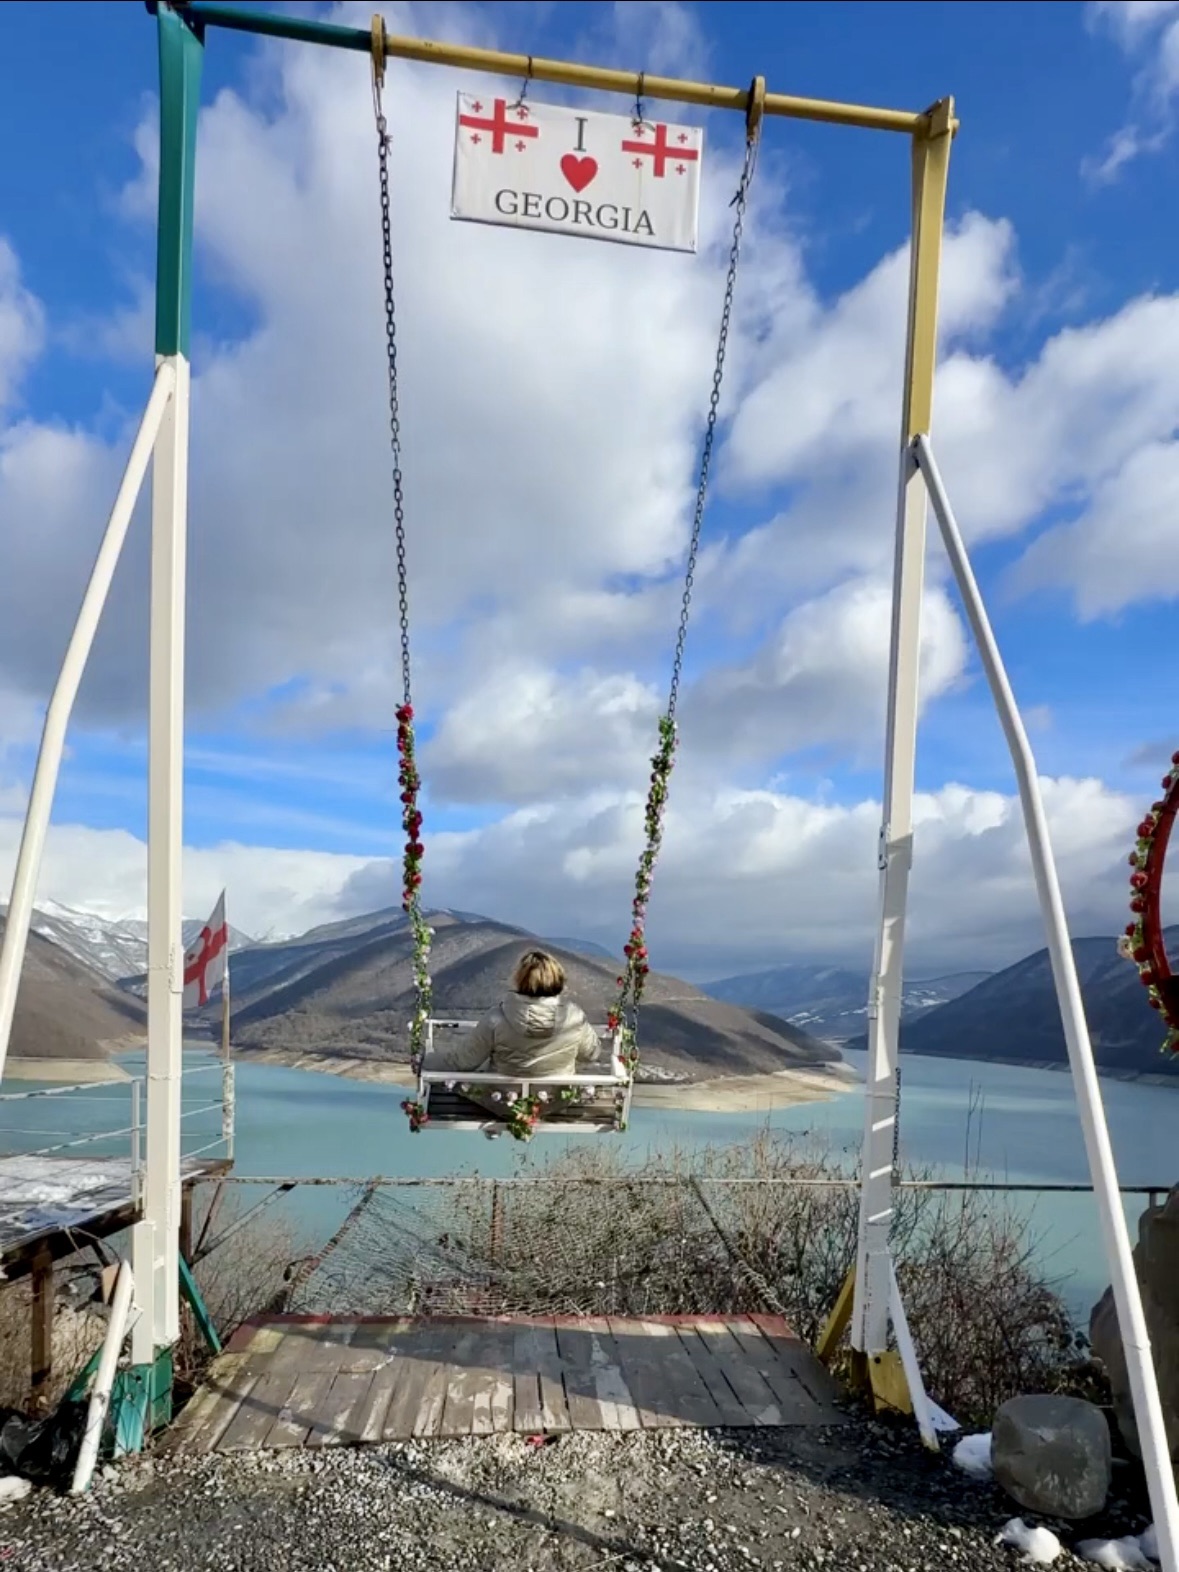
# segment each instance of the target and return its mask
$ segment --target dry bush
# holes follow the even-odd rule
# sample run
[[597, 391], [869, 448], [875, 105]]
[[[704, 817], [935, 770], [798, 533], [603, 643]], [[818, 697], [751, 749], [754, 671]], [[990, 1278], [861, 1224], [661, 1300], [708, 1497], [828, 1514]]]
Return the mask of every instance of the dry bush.
[[[31, 1398], [32, 1298], [31, 1278], [25, 1277], [5, 1286], [0, 1293], [0, 1408], [29, 1411]], [[55, 1405], [104, 1340], [107, 1320], [100, 1306], [71, 1307], [60, 1303], [55, 1307], [52, 1358], [52, 1378], [44, 1392], [47, 1407]], [[76, 1267], [69, 1260], [59, 1263], [54, 1277], [57, 1284]]]
[[[264, 1211], [201, 1261], [193, 1271], [201, 1296], [223, 1344], [246, 1320], [283, 1300], [289, 1267], [307, 1248], [289, 1220]], [[182, 1315], [181, 1339], [175, 1356], [178, 1378], [185, 1384], [195, 1383], [209, 1358], [209, 1351], [188, 1309]], [[245, 1202], [222, 1208], [210, 1231], [210, 1243], [231, 1227], [245, 1208]], [[198, 1208], [196, 1237], [200, 1237], [202, 1214]]]
[[964, 1423], [989, 1423], [998, 1405], [1017, 1394], [1075, 1390], [1092, 1384], [1086, 1341], [1037, 1260], [1037, 1242], [1030, 1223], [998, 1195], [976, 1192], [924, 1192], [921, 1222], [908, 1252], [898, 1261], [898, 1278], [927, 1384], [938, 1401]]

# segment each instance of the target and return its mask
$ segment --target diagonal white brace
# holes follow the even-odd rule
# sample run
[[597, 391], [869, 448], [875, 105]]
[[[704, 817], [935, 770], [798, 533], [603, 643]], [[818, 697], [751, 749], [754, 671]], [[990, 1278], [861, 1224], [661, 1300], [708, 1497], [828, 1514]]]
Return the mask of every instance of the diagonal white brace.
[[927, 488], [1013, 760], [1070, 1065], [1126, 1359], [1134, 1409], [1164, 1572], [1179, 1572], [1179, 1508], [1159, 1392], [1092, 1049], [1037, 772], [1030, 744], [969, 559], [927, 436], [918, 433], [910, 448]]
[[68, 725], [158, 432], [175, 387], [175, 369], [164, 362], [156, 370], [155, 379], [90, 576], [47, 711], [24, 824], [0, 956], [0, 1076], [3, 1075], [36, 890]]

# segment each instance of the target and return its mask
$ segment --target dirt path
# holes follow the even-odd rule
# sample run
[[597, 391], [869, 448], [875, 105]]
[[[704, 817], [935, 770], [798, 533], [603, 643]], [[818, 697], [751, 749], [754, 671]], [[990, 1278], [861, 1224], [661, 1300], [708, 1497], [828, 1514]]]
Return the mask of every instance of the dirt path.
[[[0, 1516], [0, 1563], [27, 1572], [125, 1572], [305, 1572], [662, 1572], [960, 1572], [1017, 1567], [1016, 1553], [993, 1546], [995, 1533], [1016, 1511], [997, 1490], [972, 1484], [945, 1462], [924, 1453], [909, 1431], [862, 1423], [833, 1430], [710, 1432], [683, 1430], [629, 1435], [571, 1434], [538, 1449], [516, 1436], [362, 1449], [208, 1456], [187, 1462], [146, 1458], [110, 1469], [89, 1497], [74, 1501], [41, 1493]], [[1146, 1522], [1123, 1501], [1108, 1520], [1084, 1525], [1083, 1534], [1136, 1532]], [[1066, 1545], [1083, 1535], [1057, 1526]]]

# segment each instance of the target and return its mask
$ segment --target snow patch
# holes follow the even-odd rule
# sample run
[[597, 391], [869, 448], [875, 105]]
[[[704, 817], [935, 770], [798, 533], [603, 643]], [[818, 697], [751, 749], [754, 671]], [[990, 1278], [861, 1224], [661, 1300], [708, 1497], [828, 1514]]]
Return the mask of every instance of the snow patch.
[[1092, 1539], [1080, 1542], [1075, 1548], [1076, 1554], [1082, 1559], [1109, 1569], [1113, 1572], [1152, 1572], [1152, 1562], [1143, 1549], [1139, 1538], [1129, 1536], [1118, 1540], [1102, 1539]]
[[990, 1432], [965, 1436], [955, 1447], [952, 1454], [952, 1462], [971, 1477], [980, 1480], [988, 1480], [993, 1477], [992, 1456], [992, 1438]]
[[1021, 1517], [1009, 1521], [995, 1538], [995, 1544], [1010, 1546], [1022, 1552], [1022, 1560], [1027, 1563], [1048, 1565], [1055, 1561], [1062, 1551], [1062, 1545], [1056, 1534], [1043, 1526], [1029, 1527]]

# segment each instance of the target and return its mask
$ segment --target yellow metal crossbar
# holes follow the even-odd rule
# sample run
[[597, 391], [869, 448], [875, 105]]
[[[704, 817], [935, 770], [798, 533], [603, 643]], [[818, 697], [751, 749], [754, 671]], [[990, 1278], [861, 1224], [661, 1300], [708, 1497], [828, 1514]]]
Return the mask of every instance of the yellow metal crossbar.
[[[284, 38], [370, 53], [378, 36], [383, 36], [385, 56], [617, 94], [748, 113], [752, 98], [755, 111], [761, 95], [755, 81], [749, 88], [717, 85], [501, 51], [388, 34], [378, 15], [371, 29], [358, 29], [277, 12], [264, 13], [193, 0], [176, 8], [191, 23]], [[762, 109], [765, 115], [899, 132], [922, 137], [938, 130], [933, 124], [939, 106], [923, 112], [904, 111], [765, 91]], [[958, 130], [950, 109], [949, 129]]]

